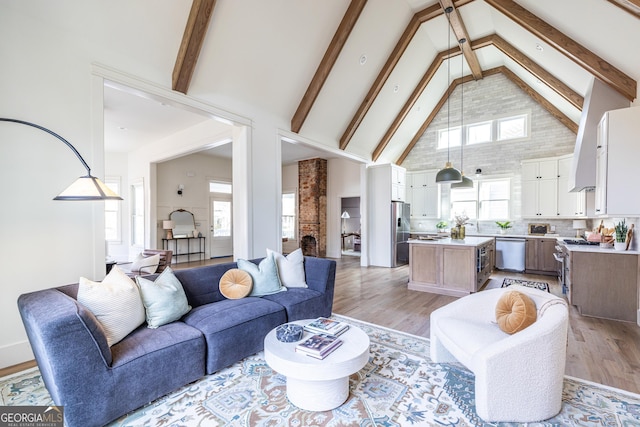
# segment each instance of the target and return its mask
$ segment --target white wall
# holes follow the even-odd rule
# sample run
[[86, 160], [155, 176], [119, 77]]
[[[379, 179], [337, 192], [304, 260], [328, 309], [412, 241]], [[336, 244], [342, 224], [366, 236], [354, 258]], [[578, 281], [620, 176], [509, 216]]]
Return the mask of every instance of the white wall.
[[[80, 276], [101, 280], [105, 275], [104, 254], [104, 218], [102, 202], [58, 202], [51, 199], [86, 171], [74, 155], [61, 141], [39, 130], [11, 123], [0, 123], [0, 177], [4, 187], [0, 217], [0, 233], [5, 244], [0, 245], [0, 256], [3, 278], [0, 282], [0, 368], [33, 359], [17, 308], [16, 299], [22, 293], [78, 281]], [[102, 130], [102, 116], [94, 115], [90, 93], [93, 83], [86, 52], [73, 48], [73, 43], [53, 28], [44, 35], [40, 30], [43, 23], [34, 22], [20, 14], [4, 13], [0, 14], [0, 49], [3, 65], [0, 70], [0, 116], [35, 122], [56, 132], [73, 144], [91, 167], [94, 175], [103, 178], [104, 160], [102, 141], [93, 138], [94, 130]]]
[[328, 160], [327, 207], [327, 257], [332, 258], [341, 258], [341, 199], [344, 197], [361, 197], [361, 205], [366, 201], [365, 195], [361, 194], [361, 183], [360, 172], [361, 164], [347, 159], [334, 158]]

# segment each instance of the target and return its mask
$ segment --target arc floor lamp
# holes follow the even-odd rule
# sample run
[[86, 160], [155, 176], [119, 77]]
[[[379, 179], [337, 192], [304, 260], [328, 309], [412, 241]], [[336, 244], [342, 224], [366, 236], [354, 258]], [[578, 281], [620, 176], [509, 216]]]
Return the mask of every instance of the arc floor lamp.
[[63, 137], [52, 131], [39, 125], [26, 121], [8, 118], [0, 118], [0, 122], [8, 122], [20, 124], [36, 128], [41, 130], [53, 136], [61, 141], [70, 148], [85, 168], [87, 172], [86, 176], [81, 176], [74, 182], [57, 196], [52, 200], [77, 201], [106, 200], [122, 200], [122, 198], [110, 189], [99, 179], [91, 175], [90, 168], [75, 147]]

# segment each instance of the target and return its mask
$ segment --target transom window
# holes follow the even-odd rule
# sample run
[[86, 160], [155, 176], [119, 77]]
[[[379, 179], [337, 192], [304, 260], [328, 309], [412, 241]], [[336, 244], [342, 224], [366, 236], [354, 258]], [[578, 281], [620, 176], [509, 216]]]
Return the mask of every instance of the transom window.
[[499, 141], [504, 141], [528, 137], [529, 132], [528, 119], [528, 114], [522, 114], [520, 115], [507, 117], [469, 124], [462, 127], [459, 126], [438, 130], [437, 139], [437, 149], [445, 149], [449, 147], [458, 147], [462, 144], [471, 145]]

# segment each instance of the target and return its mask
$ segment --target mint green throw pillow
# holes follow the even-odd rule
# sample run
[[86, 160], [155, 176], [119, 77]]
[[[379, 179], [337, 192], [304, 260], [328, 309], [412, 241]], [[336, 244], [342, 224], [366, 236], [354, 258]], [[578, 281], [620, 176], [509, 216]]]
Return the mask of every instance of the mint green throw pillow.
[[189, 306], [185, 292], [180, 282], [174, 274], [171, 268], [168, 267], [153, 281], [137, 275], [136, 279], [145, 309], [147, 323], [149, 328], [157, 328], [162, 325], [170, 323], [179, 319], [185, 314], [191, 310], [191, 306]]
[[240, 259], [237, 262], [238, 268], [250, 274], [253, 280], [253, 287], [249, 296], [261, 296], [274, 294], [279, 292], [286, 291], [286, 287], [282, 286], [278, 273], [277, 266], [273, 254], [269, 254], [266, 258], [262, 260], [258, 266], [251, 262], [246, 260]]

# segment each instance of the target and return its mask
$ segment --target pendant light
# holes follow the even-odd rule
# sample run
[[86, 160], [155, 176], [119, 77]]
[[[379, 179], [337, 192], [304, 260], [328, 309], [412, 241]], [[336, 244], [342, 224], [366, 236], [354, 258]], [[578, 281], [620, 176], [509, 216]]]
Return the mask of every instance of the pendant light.
[[[462, 181], [462, 176], [460, 172], [451, 165], [450, 158], [450, 115], [449, 100], [450, 96], [447, 96], [447, 103], [447, 161], [445, 167], [438, 172], [436, 176], [436, 183], [447, 184], [458, 183]], [[450, 49], [450, 39], [451, 31], [450, 14], [454, 9], [451, 7], [447, 7], [445, 11], [448, 23], [448, 52]], [[450, 78], [450, 57], [447, 61], [448, 85]]]
[[[472, 180], [464, 175], [463, 154], [463, 148], [465, 144], [463, 119], [464, 113], [464, 61], [461, 57], [461, 127], [461, 164], [460, 162], [461, 168], [461, 175], [462, 181], [458, 183], [453, 183], [450, 188], [473, 188], [474, 185]], [[460, 46], [462, 51], [463, 47], [461, 46], [466, 42], [466, 38], [459, 39]]]

